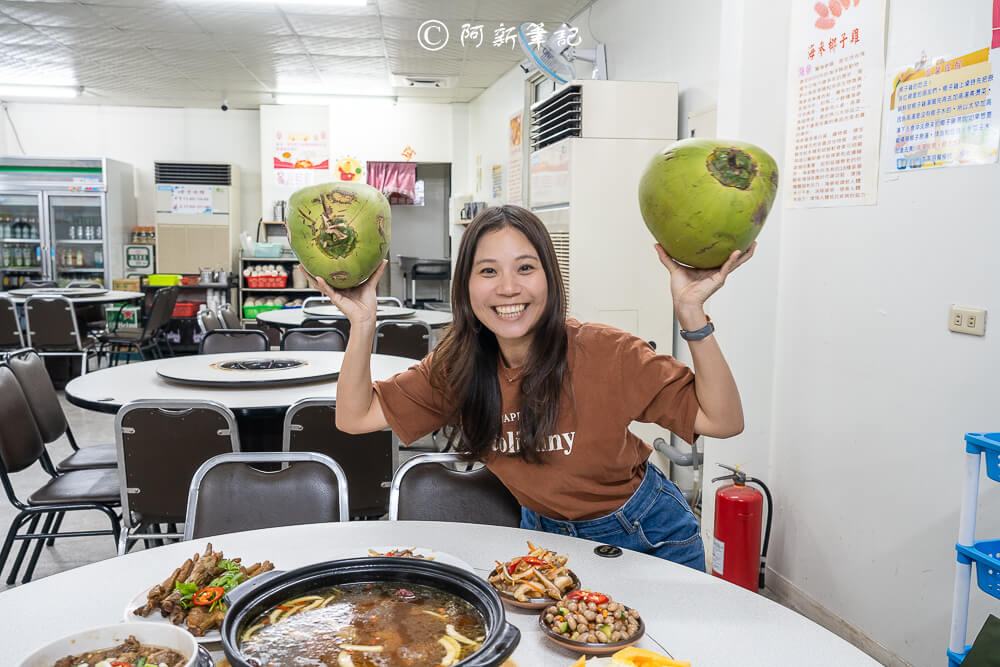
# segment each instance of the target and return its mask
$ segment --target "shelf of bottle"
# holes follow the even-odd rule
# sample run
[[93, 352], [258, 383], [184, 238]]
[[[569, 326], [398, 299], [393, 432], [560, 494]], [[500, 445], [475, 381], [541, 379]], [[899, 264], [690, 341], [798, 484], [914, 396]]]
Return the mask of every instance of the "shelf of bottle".
[[37, 244], [40, 243], [40, 239], [34, 238], [4, 238], [0, 240], [0, 242], [5, 243], [33, 243]]
[[84, 240], [62, 239], [56, 239], [56, 245], [66, 245], [89, 244], [102, 244], [104, 243], [103, 239], [88, 239]]
[[241, 257], [241, 261], [248, 262], [267, 262], [271, 263], [282, 262], [299, 262], [298, 258], [294, 256], [270, 257], [247, 257]]
[[103, 273], [105, 268], [87, 267], [76, 267], [58, 266], [56, 271], [63, 272], [71, 273], [86, 272], [90, 272]]
[[250, 288], [244, 287], [241, 291], [248, 292], [309, 292], [318, 293], [318, 291], [310, 288]]
[[23, 267], [5, 266], [0, 268], [0, 272], [41, 272], [41, 266], [29, 267]]

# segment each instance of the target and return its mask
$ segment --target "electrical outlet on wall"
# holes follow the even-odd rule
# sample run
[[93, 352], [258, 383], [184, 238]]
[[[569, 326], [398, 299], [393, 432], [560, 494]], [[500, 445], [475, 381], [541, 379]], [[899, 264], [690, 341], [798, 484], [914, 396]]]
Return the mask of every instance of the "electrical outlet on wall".
[[951, 304], [949, 311], [948, 330], [955, 332], [981, 336], [985, 336], [986, 309]]

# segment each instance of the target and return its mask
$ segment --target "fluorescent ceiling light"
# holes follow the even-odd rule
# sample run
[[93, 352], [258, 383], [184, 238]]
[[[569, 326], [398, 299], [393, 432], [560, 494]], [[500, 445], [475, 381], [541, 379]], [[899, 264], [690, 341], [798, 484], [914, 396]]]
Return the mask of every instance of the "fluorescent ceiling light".
[[12, 84], [6, 84], [0, 83], [0, 98], [7, 97], [38, 97], [61, 98], [70, 98], [79, 96], [82, 91], [82, 86], [43, 86]]
[[339, 95], [333, 94], [329, 95], [315, 94], [281, 93], [273, 93], [274, 104], [296, 105], [317, 105], [326, 106], [349, 99], [351, 100], [366, 99], [387, 99], [392, 96], [366, 95]]
[[232, 3], [257, 4], [268, 4], [313, 5], [362, 7], [368, 4], [368, 0], [226, 0]]

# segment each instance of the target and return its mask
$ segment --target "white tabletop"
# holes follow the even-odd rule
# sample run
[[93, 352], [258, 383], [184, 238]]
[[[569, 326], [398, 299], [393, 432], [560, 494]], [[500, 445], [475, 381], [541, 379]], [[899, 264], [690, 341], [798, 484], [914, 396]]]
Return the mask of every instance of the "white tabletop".
[[[252, 387], [219, 387], [188, 385], [171, 382], [158, 375], [157, 368], [161, 363], [171, 363], [169, 358], [120, 365], [91, 372], [72, 379], [65, 387], [66, 398], [72, 403], [89, 409], [105, 412], [115, 412], [127, 402], [139, 399], [151, 399], [214, 400], [233, 410], [249, 411], [285, 408], [304, 398], [335, 398], [337, 382], [333, 380], [278, 386]], [[418, 363], [412, 359], [387, 355], [373, 354], [370, 367], [373, 381], [386, 379]], [[207, 364], [243, 356], [255, 359], [289, 357], [290, 352], [270, 351], [240, 355], [231, 353], [199, 355]], [[295, 357], [335, 359], [338, 367], [344, 352], [310, 352], [294, 352]]]
[[[302, 308], [284, 308], [259, 313], [256, 317], [257, 321], [280, 327], [299, 327], [305, 318]], [[432, 328], [439, 328], [452, 322], [452, 316], [451, 312], [425, 309], [414, 309], [412, 315], [401, 319], [406, 320], [419, 320], [425, 322]]]
[[[102, 294], [91, 296], [69, 296], [70, 301], [76, 304], [112, 303], [117, 302], [138, 300], [144, 298], [144, 292], [113, 290], [109, 290]], [[12, 300], [16, 305], [22, 305], [27, 297], [13, 295], [8, 292], [0, 292], [0, 295], [6, 296]]]
[[[494, 560], [506, 560], [525, 553], [527, 540], [569, 556], [569, 565], [588, 589], [599, 590], [640, 611], [648, 630], [637, 646], [668, 653], [697, 667], [855, 666], [879, 664], [850, 644], [793, 611], [725, 581], [679, 565], [627, 550], [620, 558], [606, 559], [592, 553], [596, 543], [570, 537], [509, 528], [452, 523], [371, 521], [305, 525], [232, 534], [142, 550], [57, 574], [0, 593], [0, 607], [4, 612], [4, 660], [15, 664], [29, 653], [56, 638], [91, 627], [121, 622], [126, 605], [137, 593], [165, 579], [174, 568], [211, 541], [215, 549], [248, 563], [268, 559], [283, 571], [316, 562], [362, 555], [372, 546], [430, 547], [459, 557], [484, 577], [494, 566]], [[535, 613], [506, 608], [507, 618], [521, 630], [521, 641], [511, 659], [520, 667], [568, 667], [579, 655], [554, 645], [541, 634]], [[207, 645], [215, 658], [222, 657], [220, 644]]]

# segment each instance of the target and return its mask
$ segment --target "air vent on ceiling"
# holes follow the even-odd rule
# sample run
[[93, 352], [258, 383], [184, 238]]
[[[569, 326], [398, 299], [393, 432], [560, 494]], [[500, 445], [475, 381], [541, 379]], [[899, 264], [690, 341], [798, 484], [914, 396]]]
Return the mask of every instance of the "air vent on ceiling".
[[404, 74], [391, 74], [391, 86], [398, 88], [451, 88], [454, 84], [454, 77], [434, 75]]
[[178, 162], [155, 162], [155, 183], [175, 184], [210, 185], [232, 185], [231, 166], [227, 164], [186, 163]]
[[531, 114], [530, 145], [533, 152], [545, 146], [569, 137], [580, 137], [582, 133], [582, 87], [578, 85], [569, 85], [544, 100], [531, 105]]

